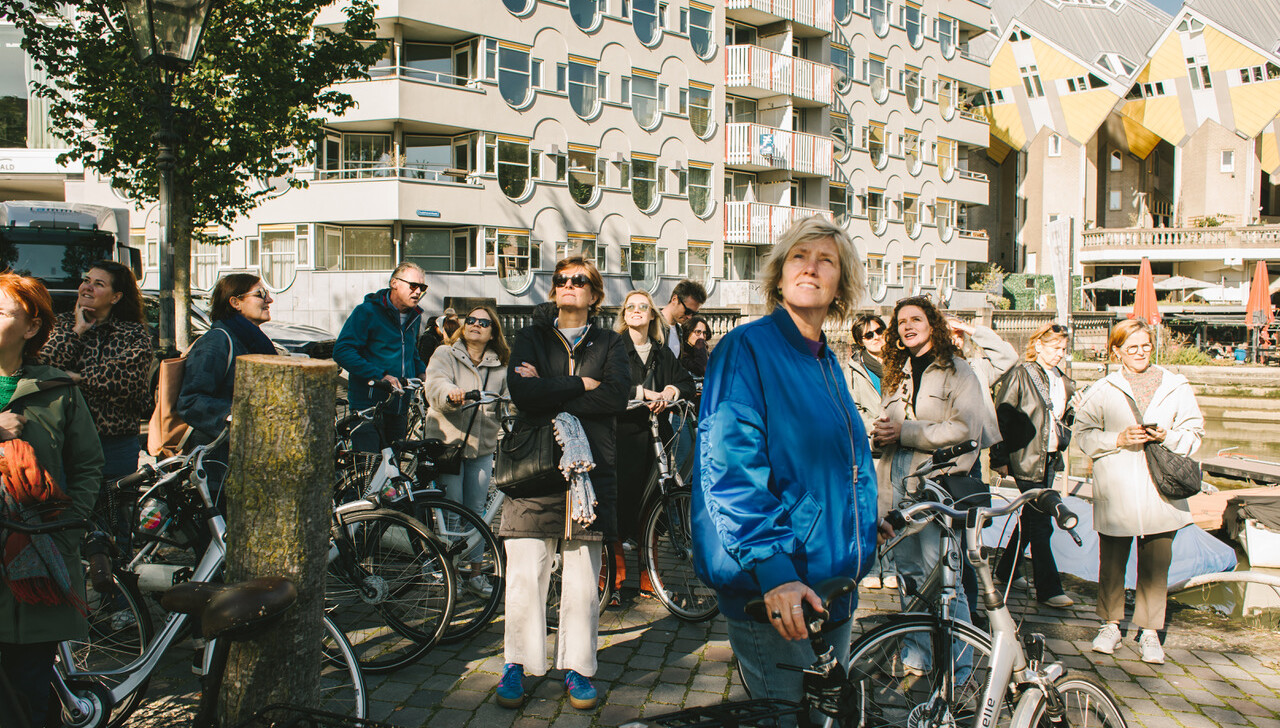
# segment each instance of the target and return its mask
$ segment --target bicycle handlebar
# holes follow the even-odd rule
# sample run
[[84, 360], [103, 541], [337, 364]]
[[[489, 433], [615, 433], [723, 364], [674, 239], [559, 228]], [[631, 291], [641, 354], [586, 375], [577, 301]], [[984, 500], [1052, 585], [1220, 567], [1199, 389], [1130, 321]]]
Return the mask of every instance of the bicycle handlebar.
[[[422, 388], [424, 382], [419, 378], [398, 378], [401, 388], [400, 393], [415, 391]], [[367, 386], [385, 392], [392, 392], [394, 391], [390, 384], [383, 379], [376, 380], [367, 380]]]
[[906, 507], [890, 511], [884, 518], [895, 530], [899, 530], [918, 517], [930, 512], [942, 514], [954, 519], [964, 520], [973, 517], [969, 524], [977, 523], [979, 530], [987, 522], [994, 518], [1015, 512], [1034, 499], [1038, 509], [1053, 516], [1059, 527], [1068, 532], [1079, 546], [1081, 540], [1074, 530], [1079, 518], [1062, 502], [1061, 494], [1051, 489], [1033, 489], [1023, 493], [1018, 497], [1002, 506], [985, 507], [977, 506], [966, 509], [958, 509], [936, 501], [921, 501]]
[[117, 485], [122, 488], [133, 489], [153, 479], [158, 473], [157, 469], [150, 464], [144, 464], [138, 471], [134, 473], [121, 478], [117, 481]]
[[949, 462], [959, 457], [976, 449], [978, 444], [975, 440], [968, 440], [953, 446], [942, 448], [938, 448], [932, 455], [932, 461], [935, 463]]

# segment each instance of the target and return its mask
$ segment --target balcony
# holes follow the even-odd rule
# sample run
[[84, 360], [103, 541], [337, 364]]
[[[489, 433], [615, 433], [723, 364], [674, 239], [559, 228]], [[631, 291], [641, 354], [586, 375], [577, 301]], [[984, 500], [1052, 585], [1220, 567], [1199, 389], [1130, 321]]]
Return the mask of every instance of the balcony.
[[1082, 232], [1080, 262], [1138, 262], [1143, 256], [1155, 261], [1173, 261], [1251, 259], [1280, 257], [1280, 226], [1226, 226], [1206, 228], [1161, 228], [1097, 229]]
[[946, 184], [946, 195], [952, 199], [971, 204], [989, 204], [989, 180], [985, 174], [974, 172], [961, 168], [955, 168], [955, 174]]
[[466, 180], [464, 171], [404, 166], [390, 167], [371, 165], [357, 166], [349, 163], [339, 170], [298, 170], [301, 177], [313, 179], [306, 188], [292, 190], [270, 201], [272, 214], [282, 219], [315, 219], [318, 209], [328, 221], [335, 223], [400, 220], [436, 219], [453, 222], [477, 222], [485, 201], [497, 193], [496, 181], [472, 176]]
[[735, 94], [759, 99], [775, 95], [791, 96], [797, 106], [829, 105], [833, 102], [832, 66], [782, 54], [752, 45], [728, 46], [726, 87], [734, 89]]
[[756, 171], [787, 170], [800, 174], [828, 177], [832, 175], [833, 159], [833, 139], [804, 133], [788, 131], [754, 123], [732, 123], [727, 125], [727, 153], [726, 164], [736, 168]]
[[726, 16], [731, 19], [738, 20], [754, 26], [759, 26], [782, 19], [790, 20], [812, 31], [810, 32], [796, 32], [800, 36], [813, 36], [831, 34], [834, 30], [833, 0], [726, 0]]
[[725, 202], [725, 242], [731, 244], [771, 245], [796, 221], [819, 213], [831, 220], [830, 210], [789, 206], [755, 202]]

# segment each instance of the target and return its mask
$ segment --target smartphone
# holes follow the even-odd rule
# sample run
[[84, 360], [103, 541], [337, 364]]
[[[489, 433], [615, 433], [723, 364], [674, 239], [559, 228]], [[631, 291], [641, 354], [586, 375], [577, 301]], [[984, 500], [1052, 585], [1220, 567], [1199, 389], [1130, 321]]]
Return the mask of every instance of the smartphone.
[[1140, 426], [1154, 436], [1158, 428], [1158, 424], [1154, 423], [1144, 423]]

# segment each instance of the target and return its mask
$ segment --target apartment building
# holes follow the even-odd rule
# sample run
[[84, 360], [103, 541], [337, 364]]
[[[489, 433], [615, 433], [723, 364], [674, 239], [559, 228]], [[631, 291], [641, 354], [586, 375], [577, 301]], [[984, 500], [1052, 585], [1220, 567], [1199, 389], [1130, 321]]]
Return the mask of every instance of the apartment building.
[[992, 181], [992, 202], [980, 222], [992, 233], [991, 259], [1011, 270], [1048, 273], [1043, 254], [1045, 232], [1056, 220], [1072, 219], [1077, 272], [1092, 280], [1136, 270], [1142, 257], [1149, 257], [1157, 275], [1180, 275], [1232, 288], [1247, 285], [1256, 260], [1280, 261], [1280, 216], [1272, 174], [1280, 173], [1276, 131], [1280, 104], [1280, 1], [1190, 0], [1173, 16], [1141, 0], [993, 0], [993, 20], [1001, 32], [990, 37], [991, 88], [978, 107], [991, 121], [992, 142], [986, 165]]

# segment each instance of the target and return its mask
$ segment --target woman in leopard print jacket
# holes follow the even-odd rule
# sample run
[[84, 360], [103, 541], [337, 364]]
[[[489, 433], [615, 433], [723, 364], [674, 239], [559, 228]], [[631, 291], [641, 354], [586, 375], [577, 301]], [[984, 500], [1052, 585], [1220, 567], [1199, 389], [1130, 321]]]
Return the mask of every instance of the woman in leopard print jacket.
[[138, 466], [140, 421], [151, 412], [153, 395], [149, 383], [149, 371], [154, 349], [142, 306], [142, 299], [131, 269], [113, 261], [99, 261], [92, 264], [82, 280], [74, 310], [56, 316], [54, 331], [41, 353], [45, 362], [68, 373], [81, 389], [97, 429], [106, 461], [102, 474], [103, 480], [113, 480], [135, 471]]

